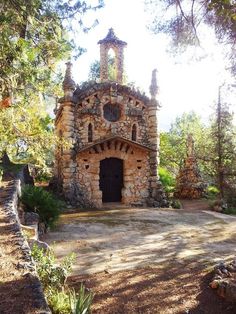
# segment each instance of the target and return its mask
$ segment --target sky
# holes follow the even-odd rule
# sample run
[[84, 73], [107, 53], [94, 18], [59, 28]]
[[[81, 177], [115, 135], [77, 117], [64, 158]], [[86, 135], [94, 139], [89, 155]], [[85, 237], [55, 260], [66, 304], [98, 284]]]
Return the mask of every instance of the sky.
[[[158, 114], [159, 126], [160, 130], [167, 130], [173, 121], [184, 112], [188, 112], [193, 110], [202, 116], [205, 121], [212, 111], [211, 107], [217, 99], [219, 86], [227, 80], [230, 84], [234, 83], [225, 69], [225, 64], [222, 53], [222, 46], [217, 45], [213, 32], [208, 29], [202, 37], [202, 47], [193, 52], [191, 49], [182, 56], [177, 56], [167, 51], [170, 50], [169, 38], [165, 35], [152, 35], [146, 26], [148, 23], [148, 14], [144, 9], [143, 0], [105, 0], [105, 7], [92, 13], [86, 13], [83, 21], [89, 25], [97, 18], [100, 23], [86, 34], [81, 33], [78, 38], [79, 44], [87, 50], [76, 62], [73, 62], [73, 72], [74, 80], [78, 83], [88, 80], [88, 75], [90, 64], [95, 60], [100, 59], [98, 40], [103, 39], [107, 34], [108, 30], [112, 27], [119, 39], [126, 41], [128, 45], [125, 49], [125, 70], [128, 76], [128, 81], [134, 81], [148, 96], [152, 70], [156, 68], [158, 70], [157, 75], [159, 90], [158, 99], [162, 106]], [[235, 98], [235, 91], [233, 96], [231, 92], [231, 102], [233, 102], [233, 109], [236, 108]], [[201, 61], [196, 61], [196, 56]], [[90, 1], [96, 4], [95, 0]]]

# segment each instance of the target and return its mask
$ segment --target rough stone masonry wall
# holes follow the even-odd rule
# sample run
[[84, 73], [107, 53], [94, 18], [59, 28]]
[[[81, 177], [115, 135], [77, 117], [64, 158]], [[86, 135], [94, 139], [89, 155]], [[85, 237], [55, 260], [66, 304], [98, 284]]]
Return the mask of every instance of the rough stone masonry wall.
[[54, 169], [55, 173], [54, 174], [58, 181], [56, 185], [61, 186], [63, 191], [65, 198], [69, 200], [73, 199], [75, 192], [76, 183], [73, 181], [75, 180], [76, 164], [73, 160], [73, 146], [75, 142], [75, 135], [74, 118], [75, 120], [74, 111], [74, 104], [70, 102], [65, 102], [61, 107], [60, 114], [57, 118], [56, 123], [56, 131], [58, 136], [62, 139], [66, 141], [67, 145], [71, 145], [70, 147], [66, 147], [62, 145], [57, 148], [56, 156], [55, 161], [56, 163]]
[[[132, 126], [136, 123], [137, 131], [137, 142], [145, 145], [149, 145], [148, 136], [148, 110], [141, 101], [128, 95], [116, 94], [112, 97], [110, 91], [99, 91], [83, 100], [78, 106], [76, 113], [76, 126], [77, 132], [76, 136], [79, 149], [88, 144], [88, 126], [91, 122], [93, 129], [93, 141], [104, 138], [110, 135], [118, 135], [131, 140]], [[119, 104], [121, 109], [121, 118], [116, 122], [110, 122], [103, 118], [103, 107], [106, 103]]]
[[[7, 233], [7, 237], [6, 241], [2, 235], [0, 244], [1, 252], [1, 257], [0, 264], [2, 273], [6, 267], [7, 275], [7, 281], [2, 276], [0, 288], [1, 293], [0, 308], [0, 313], [5, 314], [11, 313], [18, 314], [22, 313], [37, 314], [47, 314], [51, 313], [45, 300], [41, 284], [37, 276], [34, 263], [30, 254], [30, 250], [28, 244], [23, 235], [18, 215], [18, 209], [19, 197], [21, 193], [21, 186], [24, 182], [23, 170], [19, 175], [17, 179], [4, 183], [6, 187], [0, 189], [0, 201], [1, 223], [4, 223], [4, 229]], [[17, 264], [13, 263], [13, 254], [18, 256]], [[5, 259], [10, 264], [4, 263]], [[9, 272], [13, 267], [14, 271]], [[8, 247], [11, 247], [10, 252]], [[11, 277], [15, 279], [12, 281]]]
[[77, 157], [78, 169], [77, 179], [88, 200], [92, 202], [98, 207], [102, 206], [102, 192], [99, 188], [99, 179], [100, 161], [106, 158], [114, 157], [124, 160], [124, 187], [122, 190], [122, 203], [126, 204], [130, 204], [138, 202], [145, 204], [149, 194], [149, 175], [148, 152], [136, 148], [132, 148], [127, 151], [121, 147], [121, 143], [111, 143], [110, 148], [106, 146], [98, 153], [94, 151], [87, 151], [79, 153]]

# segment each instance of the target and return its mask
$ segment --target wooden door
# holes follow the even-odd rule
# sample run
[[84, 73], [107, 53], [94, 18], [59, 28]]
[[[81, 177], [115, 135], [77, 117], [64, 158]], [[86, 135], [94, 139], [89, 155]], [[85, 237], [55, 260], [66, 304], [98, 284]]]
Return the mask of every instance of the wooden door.
[[123, 160], [116, 158], [107, 158], [101, 161], [100, 162], [100, 189], [102, 192], [102, 201], [105, 202], [120, 202], [121, 200], [121, 190], [123, 186]]

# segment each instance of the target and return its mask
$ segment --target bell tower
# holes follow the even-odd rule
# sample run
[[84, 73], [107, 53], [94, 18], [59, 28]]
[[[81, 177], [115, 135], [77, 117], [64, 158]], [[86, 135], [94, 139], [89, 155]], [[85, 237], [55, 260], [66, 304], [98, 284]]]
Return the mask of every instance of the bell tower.
[[115, 81], [121, 84], [123, 83], [124, 61], [124, 49], [127, 45], [127, 43], [121, 40], [115, 35], [114, 30], [110, 28], [107, 35], [104, 39], [98, 41], [98, 44], [100, 44], [100, 78], [101, 82], [108, 81], [108, 53], [111, 48], [114, 51], [115, 55]]

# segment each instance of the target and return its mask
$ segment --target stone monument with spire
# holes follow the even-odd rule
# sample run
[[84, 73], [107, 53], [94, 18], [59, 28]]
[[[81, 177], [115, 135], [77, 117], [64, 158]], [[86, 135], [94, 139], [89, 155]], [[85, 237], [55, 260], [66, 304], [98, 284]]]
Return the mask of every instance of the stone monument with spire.
[[186, 156], [183, 167], [181, 168], [177, 177], [176, 189], [175, 193], [175, 197], [182, 199], [198, 199], [203, 197], [205, 193], [205, 184], [204, 184], [199, 171], [195, 154], [193, 134], [188, 134], [186, 142]]
[[[150, 88], [150, 98], [139, 91], [124, 84], [124, 48], [128, 45], [116, 36], [114, 30], [110, 29], [106, 37], [98, 42], [100, 46], [100, 82], [90, 81], [85, 83], [80, 86], [76, 86], [72, 77], [71, 61], [67, 63], [63, 86], [64, 96], [60, 99], [55, 111], [56, 116], [55, 123], [56, 134], [62, 139], [56, 150], [54, 174], [54, 181], [64, 197], [70, 204], [93, 207], [101, 207], [106, 203], [119, 203], [132, 206], [165, 206], [166, 204], [158, 179], [159, 138], [157, 116], [160, 106], [158, 100], [158, 88], [156, 75], [157, 71], [153, 69]], [[108, 78], [108, 55], [111, 48], [115, 53], [115, 78], [112, 82]]]

